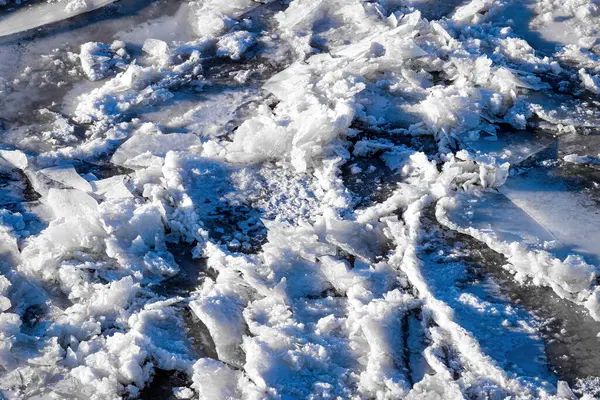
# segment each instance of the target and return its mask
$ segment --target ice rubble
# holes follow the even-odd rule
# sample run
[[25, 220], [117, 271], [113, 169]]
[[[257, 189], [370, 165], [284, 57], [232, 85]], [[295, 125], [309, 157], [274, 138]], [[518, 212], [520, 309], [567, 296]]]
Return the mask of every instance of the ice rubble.
[[[469, 210], [468, 202], [511, 182], [508, 162], [485, 148], [477, 154], [473, 141], [494, 141], [502, 124], [525, 130], [536, 118], [557, 125], [543, 99], [552, 87], [543, 77], [554, 73], [594, 94], [598, 84], [594, 55], [581, 56], [569, 77], [551, 57], [539, 57], [530, 45], [490, 19], [506, 2], [474, 0], [460, 5], [445, 18], [429, 21], [418, 10], [420, 2], [295, 0], [273, 18], [272, 33], [243, 20], [258, 4], [249, 0], [190, 2], [187, 22], [197, 37], [185, 42], [146, 38], [137, 59], [131, 60], [126, 42], [83, 44], [78, 58], [87, 79], [99, 82], [79, 96], [72, 116], [53, 115], [75, 133], [74, 123], [87, 128], [79, 140], [52, 143], [49, 151], [3, 148], [0, 153], [3, 168], [26, 179], [40, 198], [33, 210], [44, 223], [31, 232], [19, 212], [0, 213], [0, 367], [0, 391], [15, 398], [31, 396], [43, 389], [55, 396], [105, 398], [138, 397], [157, 369], [181, 371], [189, 377], [188, 388], [175, 389], [178, 396], [189, 397], [192, 388], [200, 398], [463, 398], [480, 396], [528, 398], [570, 394], [570, 388], [545, 376], [529, 376], [516, 362], [500, 365], [477, 340], [480, 332], [467, 330], [453, 312], [452, 303], [437, 297], [430, 276], [424, 273], [426, 235], [423, 227], [428, 218], [474, 237], [505, 256], [517, 282], [548, 286], [563, 298], [586, 308], [591, 316], [600, 321], [600, 287], [595, 286], [596, 268], [574, 253], [560, 258], [528, 243], [526, 236], [510, 243], [474, 225], [463, 226], [452, 220], [452, 210]], [[204, 66], [232, 61], [253, 69], [244, 57], [258, 43], [260, 57], [289, 53], [292, 62], [260, 84], [266, 93], [234, 129], [226, 129], [232, 114], [216, 114], [210, 125], [190, 124], [187, 132], [169, 130], [144, 118], [158, 107], [173, 107], [182, 89], [198, 94], [215, 83]], [[361, 208], [343, 182], [342, 165], [358, 159], [380, 158], [396, 182], [385, 197]], [[207, 273], [184, 298], [162, 293], [155, 289], [183, 272], [171, 250], [176, 244], [194, 248], [194, 256], [205, 259]], [[186, 333], [189, 324], [203, 324], [211, 338], [217, 360], [196, 349]], [[266, 239], [255, 248], [249, 243], [252, 218], [238, 209], [261, 206]], [[419, 353], [427, 367], [416, 371], [402, 334], [409, 319], [424, 338], [409, 352]], [[433, 136], [438, 149], [433, 156], [394, 141], [398, 137]], [[558, 6], [585, 22], [595, 19], [593, 5], [580, 1]], [[242, 105], [248, 92], [239, 91], [214, 106]], [[107, 177], [88, 171], [101, 162], [115, 169]], [[23, 13], [0, 22], [8, 33]], [[228, 211], [241, 220], [230, 225], [224, 218]], [[185, 321], [183, 308], [189, 308], [197, 320]], [[551, 2], [539, 1], [540, 11]], [[375, 133], [394, 132], [380, 139]]]

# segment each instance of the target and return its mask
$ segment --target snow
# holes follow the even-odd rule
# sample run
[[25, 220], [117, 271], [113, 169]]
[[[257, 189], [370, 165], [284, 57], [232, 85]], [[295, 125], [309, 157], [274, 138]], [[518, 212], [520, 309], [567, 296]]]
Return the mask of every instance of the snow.
[[[108, 3], [88, 0], [10, 5], [0, 24], [0, 48], [6, 55], [0, 65], [0, 398], [143, 398], [155, 390], [179, 399], [462, 398], [552, 398], [600, 395], [593, 376], [563, 369], [552, 346], [565, 345], [565, 355], [578, 352], [566, 330], [600, 331], [598, 194], [600, 59], [597, 3], [586, 0], [536, 0], [531, 2], [479, 0], [461, 2], [328, 0], [250, 1], [121, 2], [117, 8], [103, 9]], [[565, 308], [585, 321], [585, 327], [570, 326], [552, 336], [545, 329], [555, 323]], [[533, 288], [543, 297], [535, 301], [515, 301]], [[598, 347], [587, 334], [581, 336], [585, 350]]]

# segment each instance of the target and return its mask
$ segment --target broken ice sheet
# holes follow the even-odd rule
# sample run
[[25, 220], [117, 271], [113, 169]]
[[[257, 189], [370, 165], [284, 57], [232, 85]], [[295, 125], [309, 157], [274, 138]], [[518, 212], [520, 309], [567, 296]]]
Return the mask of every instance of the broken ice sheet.
[[217, 87], [207, 88], [200, 93], [188, 94], [190, 93], [175, 93], [173, 104], [161, 106], [151, 110], [144, 114], [144, 118], [159, 124], [164, 127], [184, 132], [192, 132], [202, 137], [216, 137], [230, 133], [237, 125], [242, 117], [253, 110], [252, 102], [257, 100], [259, 94], [255, 89], [242, 87], [238, 88], [222, 87]]
[[82, 178], [73, 167], [65, 166], [61, 166], [57, 167], [53, 167], [44, 169], [39, 172], [46, 176], [55, 181], [72, 188], [87, 192], [91, 192], [92, 188], [89, 182]]
[[[563, 378], [578, 395], [578, 371], [594, 371], [586, 357], [575, 374], [544, 369], [558, 351], [531, 318], [543, 301], [527, 301], [531, 316], [516, 304], [518, 297], [499, 297], [487, 269], [469, 270], [477, 251], [501, 258], [510, 282], [498, 291], [526, 293], [535, 284], [548, 291], [565, 310], [575, 309], [590, 319], [600, 319], [600, 289], [596, 284], [596, 266], [586, 262], [593, 249], [595, 206], [584, 199], [596, 189], [595, 163], [570, 163], [595, 159], [597, 45], [593, 38], [597, 6], [586, 0], [556, 4], [541, 0], [523, 6], [532, 12], [517, 17], [520, 4], [477, 0], [464, 2], [331, 0], [144, 2], [125, 0], [117, 8], [103, 9], [2, 40], [0, 107], [1, 204], [0, 299], [0, 390], [21, 397], [82, 395], [91, 399], [143, 398], [153, 391], [178, 398], [457, 398], [473, 396], [543, 398], [571, 393]], [[60, 20], [94, 2], [76, 0], [16, 7], [0, 19], [0, 30], [14, 31], [41, 23], [40, 12]], [[563, 47], [555, 55], [528, 30], [555, 23], [570, 29], [564, 40], [578, 39], [576, 47]], [[474, 249], [440, 243], [439, 236], [466, 238], [470, 234]], [[586, 349], [596, 345], [591, 323], [582, 337]], [[29, 230], [28, 218], [46, 218], [44, 228]], [[437, 220], [447, 227], [443, 233], [427, 230]], [[44, 296], [21, 296], [33, 286]], [[566, 354], [577, 354], [576, 343], [568, 343]], [[180, 252], [200, 260], [182, 263]], [[586, 182], [571, 185], [574, 175]]]
[[0, 36], [7, 36], [25, 31], [73, 17], [83, 13], [89, 12], [112, 3], [115, 0], [72, 0], [68, 3], [61, 1], [50, 3], [46, 3], [36, 4], [27, 9], [22, 9], [4, 16], [0, 20]]
[[[471, 227], [491, 234], [498, 240], [509, 242], [517, 242], [527, 244], [533, 247], [539, 246], [543, 249], [544, 243], [551, 244], [557, 240], [550, 232], [531, 217], [522, 209], [501, 193], [487, 192], [471, 198], [461, 198], [463, 209], [456, 208], [448, 216], [456, 223], [463, 227]], [[561, 245], [557, 242], [556, 247]], [[502, 210], [501, 214], [498, 210]]]
[[523, 131], [500, 129], [495, 136], [484, 138], [469, 143], [465, 146], [481, 155], [490, 156], [511, 164], [511, 166], [518, 166], [527, 161], [530, 162], [540, 160], [545, 156], [551, 156], [557, 142], [557, 139], [548, 134], [542, 134], [530, 131]]
[[584, 256], [591, 264], [600, 265], [600, 249], [598, 245], [598, 238], [600, 238], [600, 227], [596, 222], [600, 214], [597, 203], [583, 192], [569, 188], [568, 183], [557, 177], [555, 172], [550, 169], [537, 168], [512, 178], [499, 191], [524, 210], [549, 231], [568, 250]]
[[[500, 232], [501, 240], [529, 243], [536, 237], [543, 248], [543, 242], [556, 243], [550, 246], [556, 254], [563, 257], [572, 252], [583, 255], [591, 263], [600, 265], [600, 252], [597, 245], [600, 231], [594, 222], [598, 214], [597, 205], [590, 196], [569, 184], [568, 180], [561, 177], [558, 169], [550, 167], [536, 167], [510, 177], [505, 184], [497, 190], [514, 204], [509, 204], [500, 196], [493, 194], [484, 194], [481, 199], [472, 199], [480, 212], [473, 215], [482, 223], [483, 214], [497, 234]], [[468, 147], [479, 154], [497, 157], [519, 167], [525, 162], [530, 165], [556, 156], [558, 149], [569, 146], [570, 136], [558, 139], [540, 133], [499, 131], [496, 141], [480, 141], [469, 143]], [[493, 212], [496, 207], [501, 207], [506, 213]], [[522, 209], [521, 216], [516, 209]], [[575, 139], [575, 143], [582, 140]]]

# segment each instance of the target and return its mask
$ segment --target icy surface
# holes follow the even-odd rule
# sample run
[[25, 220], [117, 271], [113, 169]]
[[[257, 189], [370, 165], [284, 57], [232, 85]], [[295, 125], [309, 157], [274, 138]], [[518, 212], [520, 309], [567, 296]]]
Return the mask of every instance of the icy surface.
[[27, 2], [0, 2], [0, 399], [119, 399], [123, 398], [216, 399], [328, 399], [592, 398], [600, 396], [598, 336], [600, 332], [600, 53], [600, 4], [591, 0], [363, 1], [359, 0], [185, 1], [146, 0]]

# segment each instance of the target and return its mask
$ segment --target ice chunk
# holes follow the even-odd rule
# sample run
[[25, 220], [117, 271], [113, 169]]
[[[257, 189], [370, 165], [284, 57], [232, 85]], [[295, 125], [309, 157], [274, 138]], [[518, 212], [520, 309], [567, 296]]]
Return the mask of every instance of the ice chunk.
[[217, 56], [229, 57], [232, 59], [237, 60], [251, 47], [256, 43], [255, 34], [245, 31], [236, 31], [220, 37], [217, 43]]
[[561, 398], [572, 400], [579, 398], [572, 392], [567, 382], [563, 381], [558, 381], [557, 388], [557, 396]]
[[0, 365], [6, 370], [13, 368], [15, 368], [16, 364], [15, 356], [10, 351], [16, 340], [15, 335], [19, 334], [20, 329], [22, 322], [18, 315], [13, 313], [4, 313], [0, 313]]
[[94, 121], [114, 121], [124, 113], [134, 108], [164, 102], [174, 96], [168, 89], [183, 81], [182, 74], [194, 69], [199, 60], [199, 53], [196, 51], [183, 63], [166, 70], [153, 66], [143, 67], [133, 63], [128, 65], [127, 69], [110, 80], [100, 87], [79, 96], [75, 111], [75, 121], [83, 123], [90, 123]]
[[72, 166], [60, 166], [43, 169], [39, 172], [55, 181], [59, 182], [66, 186], [86, 192], [92, 192], [92, 187], [89, 182], [82, 178], [76, 171]]
[[600, 76], [596, 75], [589, 75], [583, 68], [579, 70], [579, 76], [584, 87], [591, 92], [595, 94], [600, 94]]
[[476, 152], [477, 154], [489, 156], [498, 158], [513, 165], [518, 165], [527, 160], [531, 161], [535, 160], [538, 156], [544, 154], [546, 150], [550, 149], [555, 142], [554, 138], [548, 135], [543, 135], [528, 131], [522, 132], [520, 131], [512, 132], [501, 131], [497, 133], [495, 141], [483, 140], [479, 140], [468, 143], [468, 147]]
[[16, 168], [23, 170], [28, 167], [28, 163], [27, 156], [22, 151], [18, 150], [0, 150], [0, 156], [11, 164]]
[[135, 295], [137, 291], [132, 278], [129, 276], [113, 282], [108, 285], [101, 286], [97, 291], [95, 291], [89, 301], [89, 312], [104, 314], [116, 313], [124, 309]]
[[241, 372], [233, 370], [220, 361], [206, 358], [201, 358], [193, 365], [193, 375], [192, 380], [195, 388], [200, 395], [200, 399], [207, 400], [218, 399], [241, 398], [237, 387], [241, 377]]
[[303, 90], [306, 85], [308, 85], [311, 80], [311, 72], [301, 63], [295, 63], [282, 71], [270, 77], [263, 87], [266, 90], [270, 92], [278, 98], [284, 100], [295, 97], [297, 92]]
[[65, 7], [65, 11], [68, 13], [76, 12], [80, 10], [83, 10], [87, 8], [87, 4], [85, 0], [71, 0], [69, 1], [68, 1]]
[[172, 134], [163, 134], [158, 133], [140, 133], [135, 135], [119, 147], [112, 157], [112, 162], [118, 165], [131, 166], [129, 167], [156, 165], [162, 164], [161, 158], [165, 156], [169, 151], [189, 151], [195, 148], [201, 149], [200, 138], [193, 134], [174, 133]]
[[60, 189], [50, 188], [47, 199], [48, 203], [57, 217], [68, 218], [80, 217], [87, 218], [95, 217], [98, 204], [95, 199], [81, 190], [73, 189]]
[[8, 295], [8, 291], [11, 285], [10, 281], [5, 277], [1, 275], [0, 276], [0, 313], [2, 313], [8, 310], [11, 306], [12, 305], [10, 299], [6, 296]]
[[[372, 57], [376, 58], [381, 55], [385, 55], [386, 59], [403, 58], [413, 58], [425, 56], [428, 53], [418, 46], [410, 37], [420, 19], [421, 14], [418, 10], [414, 12], [406, 15], [402, 18], [400, 26], [380, 33], [375, 33], [364, 39], [356, 43], [333, 49], [332, 54], [345, 57], [356, 58], [363, 56]], [[381, 51], [376, 49], [381, 46]]]
[[190, 16], [190, 20], [192, 27], [197, 34], [202, 37], [209, 36], [215, 36], [222, 33], [227, 29], [234, 25], [235, 21], [233, 19], [252, 8], [257, 6], [256, 2], [249, 0], [235, 0], [224, 2], [216, 0], [210, 0], [206, 1], [192, 2], [192, 12]]
[[[497, 240], [509, 243], [516, 242], [533, 246], [543, 246], [544, 242], [551, 243], [557, 239], [522, 209], [500, 193], [487, 192], [469, 200], [464, 199], [463, 207], [454, 209], [450, 214], [452, 220], [464, 227], [471, 227], [485, 231], [492, 231], [494, 236]], [[497, 212], [502, 209], [502, 213]]]
[[217, 353], [220, 359], [230, 364], [238, 366], [243, 365], [243, 354], [241, 348], [242, 338], [246, 328], [246, 324], [242, 314], [248, 300], [245, 288], [235, 282], [237, 277], [229, 278], [230, 273], [223, 271], [214, 285], [209, 279], [204, 283], [201, 292], [202, 296], [197, 300], [190, 302], [190, 307], [194, 313], [207, 327], [215, 344]]
[[0, 37], [22, 32], [48, 24], [54, 23], [84, 13], [103, 7], [115, 1], [116, 0], [86, 0], [85, 2], [73, 5], [72, 7], [65, 7], [64, 2], [41, 3], [25, 8], [18, 10], [3, 17], [0, 21]]
[[[146, 305], [142, 311], [134, 314], [129, 318], [128, 323], [131, 327], [133, 335], [144, 337], [145, 349], [152, 358], [158, 368], [165, 370], [190, 371], [195, 359], [191, 344], [186, 336], [182, 318], [178, 309], [171, 305], [177, 302], [177, 297], [164, 301], [157, 301]], [[135, 294], [135, 288], [131, 291]]]
[[[585, 262], [581, 256], [569, 254], [578, 249], [563, 236], [557, 239], [556, 230], [550, 231], [551, 226], [538, 223], [539, 219], [533, 220], [544, 208], [534, 208], [518, 200], [516, 204], [528, 207], [523, 210], [513, 205], [499, 194], [486, 199], [479, 204], [479, 200], [471, 201], [472, 206], [459, 214], [452, 211], [452, 206], [446, 209], [450, 210], [446, 215], [442, 210], [453, 201], [446, 199], [441, 201], [436, 212], [438, 219], [446, 225], [471, 235], [483, 241], [496, 251], [503, 253], [508, 259], [511, 268], [517, 273], [516, 278], [521, 281], [526, 277], [532, 278], [535, 284], [551, 286], [558, 295], [578, 302], [577, 297], [580, 294], [584, 295], [586, 290], [591, 287], [595, 275], [593, 266]], [[498, 207], [505, 204], [506, 215], [501, 216], [497, 214]]]
[[343, 260], [338, 260], [330, 256], [325, 256], [321, 258], [321, 268], [324, 274], [335, 289], [342, 295], [351, 287], [355, 280], [355, 274], [353, 274], [347, 262]]
[[116, 40], [112, 45], [96, 42], [89, 42], [82, 45], [79, 56], [82, 68], [88, 79], [95, 81], [103, 79], [114, 69], [125, 69], [127, 64], [128, 56], [124, 49], [125, 43]]
[[569, 191], [565, 183], [553, 177], [551, 172], [539, 168], [511, 178], [500, 190], [503, 194], [533, 217], [570, 250], [581, 254], [594, 264], [600, 265], [600, 249], [598, 245], [598, 238], [600, 238], [600, 226], [596, 223], [597, 215], [595, 202], [583, 193]]
[[94, 193], [102, 195], [106, 198], [129, 198], [133, 196], [129, 190], [124, 183], [125, 175], [118, 175], [103, 180], [95, 181], [91, 181], [90, 184]]
[[482, 11], [486, 9], [486, 6], [492, 1], [486, 0], [472, 0], [464, 6], [457, 8], [452, 17], [453, 20], [458, 21], [465, 21], [470, 19], [477, 14]]
[[576, 154], [569, 154], [562, 157], [565, 162], [577, 164], [600, 164], [600, 154], [596, 157], [585, 156], [581, 156]]
[[146, 39], [143, 45], [142, 50], [149, 55], [150, 59], [156, 63], [161, 67], [165, 67], [169, 66], [172, 62], [172, 52], [167, 43], [161, 40], [153, 39]]
[[194, 396], [194, 391], [189, 388], [185, 387], [180, 387], [178, 388], [174, 388], [173, 390], [173, 394], [177, 400], [178, 399], [184, 400], [187, 399], [192, 399]]
[[365, 226], [355, 222], [338, 220], [334, 218], [328, 218], [326, 221], [326, 238], [328, 242], [335, 245], [349, 253], [354, 255], [366, 262], [374, 260], [375, 256], [380, 253], [382, 246], [382, 236], [378, 231], [370, 230]]
[[229, 161], [242, 163], [249, 162], [261, 161], [280, 158], [290, 151], [290, 135], [284, 126], [271, 118], [259, 116], [253, 119], [246, 120], [236, 131], [233, 143], [228, 149], [227, 157]]

